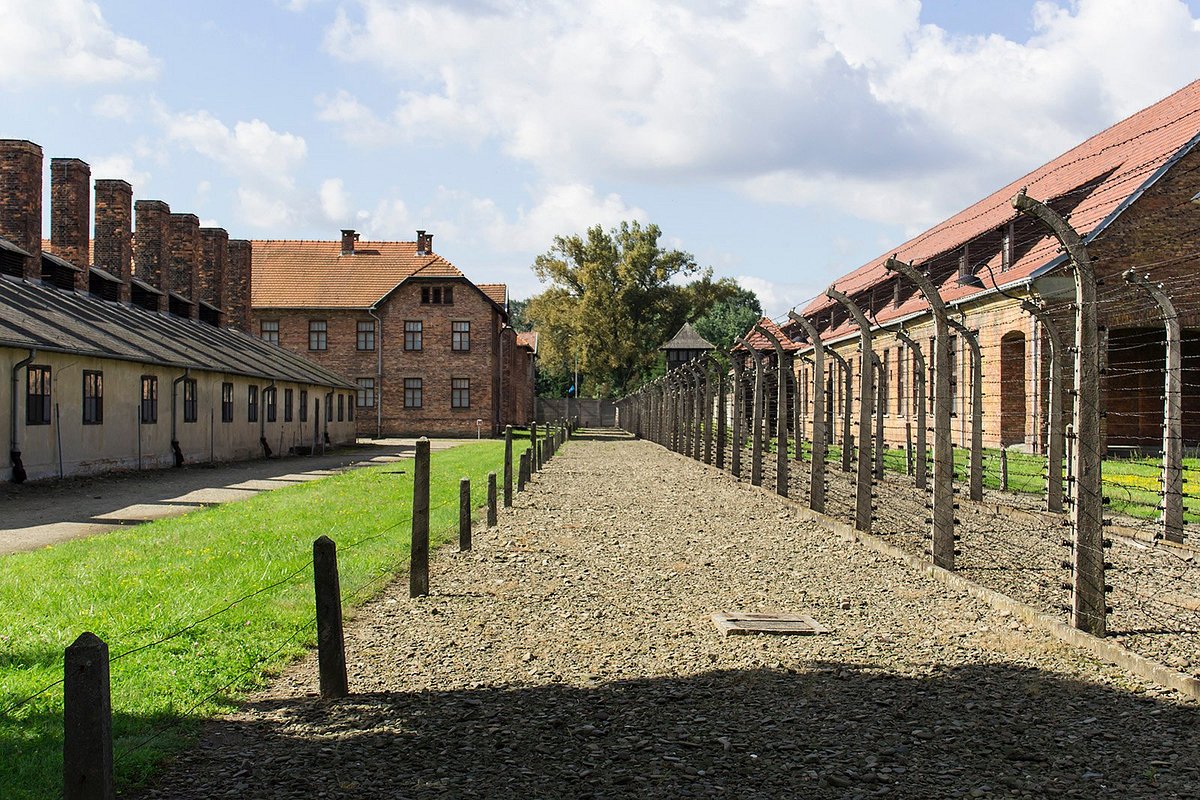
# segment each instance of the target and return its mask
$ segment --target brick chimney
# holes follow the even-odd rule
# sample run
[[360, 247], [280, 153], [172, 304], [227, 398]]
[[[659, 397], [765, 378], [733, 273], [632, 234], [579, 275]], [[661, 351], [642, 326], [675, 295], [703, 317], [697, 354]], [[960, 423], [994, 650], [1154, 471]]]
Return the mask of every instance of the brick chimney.
[[433, 233], [425, 233], [424, 250], [424, 255], [433, 255]]
[[188, 213], [171, 213], [169, 217], [169, 253], [168, 286], [170, 291], [191, 301], [187, 313], [189, 318], [198, 319], [199, 276], [202, 257], [199, 220], [196, 215]]
[[96, 266], [121, 280], [118, 298], [120, 302], [126, 303], [130, 302], [130, 282], [132, 266], [132, 186], [124, 180], [112, 179], [100, 179], [95, 181], [94, 260]]
[[229, 239], [228, 232], [222, 228], [200, 228], [202, 255], [200, 278], [199, 298], [221, 310], [221, 321], [227, 320], [230, 313], [228, 271], [228, 261]]
[[228, 293], [229, 299], [228, 326], [251, 334], [252, 243], [245, 240], [230, 240], [228, 246]]
[[345, 256], [355, 255], [355, 243], [359, 240], [359, 235], [352, 229], [341, 229], [341, 250], [340, 255]]
[[82, 270], [74, 275], [74, 290], [86, 294], [89, 286], [90, 245], [91, 179], [90, 166], [84, 161], [73, 158], [52, 158], [51, 163], [51, 252]]
[[426, 255], [426, 247], [425, 243], [426, 237], [426, 232], [423, 230], [417, 230], [416, 235], [416, 255]]
[[157, 299], [159, 312], [167, 311], [167, 295], [168, 291], [167, 274], [170, 261], [169, 244], [169, 228], [170, 208], [166, 202], [155, 200], [139, 200], [135, 202], [136, 231], [134, 241], [134, 276], [162, 293]]
[[42, 170], [43, 157], [40, 146], [25, 140], [1, 139], [0, 144], [0, 236], [28, 253], [25, 257], [19, 275], [14, 268], [12, 274], [32, 282], [41, 282]]

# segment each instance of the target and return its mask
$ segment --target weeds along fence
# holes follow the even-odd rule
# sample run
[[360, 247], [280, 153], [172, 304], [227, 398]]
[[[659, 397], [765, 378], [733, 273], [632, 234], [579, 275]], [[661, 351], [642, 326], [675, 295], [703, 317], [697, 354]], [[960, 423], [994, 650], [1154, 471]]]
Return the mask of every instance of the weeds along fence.
[[[985, 311], [949, 306], [931, 276], [936, 270], [888, 259], [897, 299], [907, 290], [924, 310], [892, 322], [876, 322], [872, 295], [828, 289], [834, 310], [819, 320], [793, 312], [778, 324], [764, 319], [728, 352], [714, 351], [668, 373], [618, 402], [623, 429], [788, 497], [1045, 612], [1066, 614], [1069, 625], [1098, 637], [1113, 636], [1131, 650], [1200, 678], [1200, 460], [1186, 456], [1200, 398], [1200, 339], [1181, 337], [1180, 319], [1200, 319], [1200, 275], [1167, 287], [1153, 280], [1155, 269], [1180, 262], [1178, 258], [1097, 280], [1086, 246], [1061, 215], [1022, 193], [1012, 200], [1015, 209], [1041, 227], [1005, 246], [1030, 248], [1050, 231], [1065, 251], [1077, 288], [1054, 303], [1032, 294], [1001, 290], [985, 260], [960, 272], [964, 285], [988, 275], [998, 297]], [[1098, 308], [1111, 320], [1130, 307], [1147, 319], [1146, 305], [1158, 310], [1138, 329], [1101, 328]]]
[[[342, 619], [343, 607], [361, 605], [407, 568], [411, 597], [423, 596], [430, 592], [429, 555], [432, 512], [457, 505], [457, 519], [433, 533], [433, 539], [448, 538], [456, 531], [460, 550], [471, 549], [474, 506], [469, 477], [460, 479], [458, 498], [430, 506], [430, 447], [427, 438], [418, 442], [413, 464], [413, 491], [411, 511], [387, 526], [338, 545], [326, 535], [314, 541], [311, 556], [301, 559], [283, 576], [227, 601], [212, 611], [145, 642], [110, 654], [109, 645], [91, 632], [84, 632], [64, 651], [63, 678], [47, 684], [0, 710], [0, 716], [14, 718], [22, 709], [61, 688], [63, 699], [63, 782], [60, 796], [69, 800], [100, 800], [114, 797], [114, 772], [194, 720], [196, 713], [259, 678], [286, 651], [315, 643], [318, 651], [318, 684], [323, 698], [343, 697], [352, 691], [347, 679]], [[176, 708], [147, 732], [125, 738], [114, 748], [111, 667], [138, 653], [190, 641], [200, 629], [246, 607], [252, 599], [312, 581], [315, 614], [291, 628], [279, 631], [267, 651], [247, 655], [245, 666], [217, 685], [207, 686], [188, 699], [180, 698]], [[528, 447], [514, 455], [513, 427], [506, 428], [504, 456], [499, 479], [496, 471], [488, 473], [484, 521], [489, 528], [498, 524], [499, 507], [512, 507], [515, 493], [525, 490], [534, 473], [539, 472], [571, 435], [571, 427], [563, 422], [531, 428]], [[341, 586], [337, 557], [375, 541], [408, 529], [410, 533], [408, 555], [378, 568], [373, 576], [352, 587]], [[134, 629], [110, 638], [122, 640], [138, 632]], [[179, 651], [179, 658], [191, 657], [186, 647]]]

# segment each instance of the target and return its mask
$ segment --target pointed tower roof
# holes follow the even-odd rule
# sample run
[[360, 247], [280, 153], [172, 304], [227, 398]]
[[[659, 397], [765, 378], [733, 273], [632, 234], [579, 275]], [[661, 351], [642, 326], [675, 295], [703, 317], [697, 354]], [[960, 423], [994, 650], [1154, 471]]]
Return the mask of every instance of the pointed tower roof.
[[663, 350], [712, 350], [716, 347], [700, 335], [690, 323], [685, 323], [670, 340], [658, 349]]

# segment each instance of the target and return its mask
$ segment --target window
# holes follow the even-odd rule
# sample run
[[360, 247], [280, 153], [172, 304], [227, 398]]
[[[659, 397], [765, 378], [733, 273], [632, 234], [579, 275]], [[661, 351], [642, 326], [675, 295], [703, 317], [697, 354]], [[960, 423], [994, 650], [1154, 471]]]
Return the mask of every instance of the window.
[[257, 385], [250, 385], [248, 388], [248, 422], [257, 422], [259, 414], [258, 409], [258, 389]]
[[198, 417], [197, 410], [197, 381], [194, 379], [185, 379], [183, 382], [183, 421], [186, 423], [195, 423]]
[[47, 366], [28, 366], [27, 372], [26, 421], [27, 425], [48, 425], [51, 421], [51, 368]]
[[879, 384], [878, 389], [880, 393], [879, 404], [882, 409], [885, 416], [889, 415], [890, 411], [890, 349], [885, 348], [879, 366], [879, 374], [877, 379]]
[[299, 420], [305, 423], [308, 419], [308, 391], [302, 389], [299, 393]]
[[452, 378], [451, 383], [451, 408], [470, 408], [470, 382], [469, 378]]
[[277, 389], [273, 387], [263, 390], [263, 400], [265, 408], [266, 418], [266, 422], [276, 422], [277, 418]]
[[145, 424], [156, 424], [157, 420], [158, 392], [158, 376], [144, 375], [141, 378], [141, 414], [140, 423]]
[[326, 414], [325, 416], [326, 422], [333, 422], [333, 406], [332, 401], [333, 393], [328, 393], [326, 396]]
[[361, 351], [371, 351], [375, 350], [375, 335], [376, 329], [374, 320], [361, 320], [357, 322], [357, 349]]
[[897, 348], [896, 353], [896, 415], [906, 416], [905, 399], [905, 361], [904, 354], [906, 348], [902, 346]]
[[327, 350], [327, 321], [323, 320], [309, 320], [309, 350], [316, 351], [322, 351]]
[[291, 388], [285, 388], [284, 393], [284, 421], [289, 422], [293, 421], [293, 416], [294, 390]]
[[353, 395], [347, 395], [347, 419], [353, 423], [355, 416], [355, 403]]
[[423, 321], [405, 321], [405, 332], [404, 349], [407, 351], [418, 351], [422, 350]]
[[423, 383], [421, 378], [406, 378], [404, 381], [404, 408], [421, 408], [423, 404]]
[[421, 304], [430, 304], [449, 305], [453, 304], [453, 286], [442, 287], [438, 286], [424, 286], [421, 291]]
[[221, 414], [223, 423], [232, 423], [234, 416], [234, 385], [230, 382], [226, 382], [222, 384], [221, 402]]
[[361, 408], [371, 408], [375, 406], [375, 378], [357, 378], [356, 382], [358, 386], [356, 405]]
[[345, 395], [341, 393], [337, 393], [337, 419], [340, 423], [345, 420]]
[[470, 347], [470, 321], [452, 321], [452, 351], [469, 351]]
[[279, 320], [264, 320], [260, 322], [260, 338], [265, 342], [279, 346]]
[[99, 371], [84, 370], [82, 374], [83, 417], [82, 424], [87, 425], [103, 424], [103, 374]]

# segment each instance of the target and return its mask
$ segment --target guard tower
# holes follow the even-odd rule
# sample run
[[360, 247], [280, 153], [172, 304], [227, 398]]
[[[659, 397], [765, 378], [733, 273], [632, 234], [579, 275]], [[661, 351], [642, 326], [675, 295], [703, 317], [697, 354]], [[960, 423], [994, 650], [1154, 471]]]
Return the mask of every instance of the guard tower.
[[715, 349], [714, 345], [698, 334], [690, 323], [685, 323], [677, 333], [665, 344], [660, 349], [666, 353], [666, 366], [669, 371], [681, 365]]

